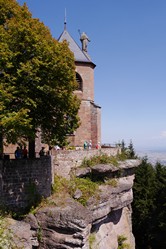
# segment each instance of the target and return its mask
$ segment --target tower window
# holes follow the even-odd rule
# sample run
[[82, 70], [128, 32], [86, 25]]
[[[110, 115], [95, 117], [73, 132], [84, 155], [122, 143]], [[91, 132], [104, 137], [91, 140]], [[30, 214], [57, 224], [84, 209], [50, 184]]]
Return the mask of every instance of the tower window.
[[82, 87], [83, 87], [82, 80], [81, 76], [76, 72], [76, 80], [78, 84], [78, 86], [77, 90], [82, 91], [83, 90]]

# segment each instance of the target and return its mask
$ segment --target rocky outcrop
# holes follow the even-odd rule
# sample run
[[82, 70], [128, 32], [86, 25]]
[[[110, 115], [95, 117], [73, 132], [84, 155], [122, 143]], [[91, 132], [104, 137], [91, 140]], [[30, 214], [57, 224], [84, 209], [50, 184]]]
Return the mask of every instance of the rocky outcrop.
[[[77, 202], [77, 198], [81, 196], [82, 192], [78, 189], [74, 195], [75, 200], [69, 196], [64, 194], [60, 200], [55, 197], [48, 198], [48, 201], [46, 205], [37, 210], [35, 214], [29, 214], [24, 221], [27, 225], [25, 227], [29, 238], [24, 242], [20, 238], [21, 234], [14, 228], [14, 224], [12, 224], [12, 231], [16, 234], [15, 239], [23, 242], [24, 248], [29, 249], [33, 248], [48, 249], [73, 249], [118, 249], [118, 236], [125, 236], [127, 240], [125, 241], [130, 245], [130, 249], [135, 249], [134, 239], [132, 234], [131, 215], [131, 208], [130, 208], [133, 197], [132, 189], [134, 177], [134, 169], [142, 163], [138, 160], [128, 160], [124, 162], [119, 162], [118, 166], [99, 164], [94, 167], [83, 169], [81, 168], [75, 169], [74, 174], [78, 177], [85, 177], [91, 174], [91, 177], [103, 179], [99, 187], [99, 194], [90, 198], [87, 203], [86, 207]], [[28, 241], [30, 236], [31, 240], [31, 246]], [[15, 227], [18, 227], [17, 222]]]

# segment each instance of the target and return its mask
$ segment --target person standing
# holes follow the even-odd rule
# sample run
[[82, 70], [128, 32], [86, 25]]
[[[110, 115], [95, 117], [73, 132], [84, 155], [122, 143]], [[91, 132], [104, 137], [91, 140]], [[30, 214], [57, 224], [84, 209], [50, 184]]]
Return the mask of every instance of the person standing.
[[21, 159], [21, 151], [19, 147], [17, 147], [17, 149], [15, 151], [15, 159]]
[[84, 145], [84, 150], [86, 150], [88, 146], [87, 141], [85, 141], [83, 147]]
[[42, 147], [39, 153], [40, 157], [44, 156], [45, 155], [45, 151], [43, 150], [46, 148]]
[[93, 148], [92, 147], [92, 141], [90, 140], [88, 144], [89, 145], [89, 149]]

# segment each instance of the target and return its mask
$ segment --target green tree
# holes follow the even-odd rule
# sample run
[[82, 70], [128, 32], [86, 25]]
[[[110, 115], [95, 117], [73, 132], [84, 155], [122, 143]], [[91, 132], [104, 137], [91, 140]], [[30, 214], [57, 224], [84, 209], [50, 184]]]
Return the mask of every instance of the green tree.
[[158, 248], [162, 249], [166, 248], [165, 236], [166, 232], [166, 171], [166, 167], [157, 162], [155, 166], [153, 166], [148, 162], [147, 158], [143, 158], [141, 166], [136, 170], [136, 174], [133, 191], [134, 193], [134, 198], [132, 206], [133, 210], [133, 231], [136, 241], [136, 245], [138, 249], [149, 249], [147, 248], [158, 249]]
[[132, 159], [133, 159], [137, 157], [135, 153], [135, 152], [132, 140], [131, 139], [128, 147], [129, 158]]
[[142, 163], [137, 169], [136, 172], [135, 180], [133, 190], [134, 199], [132, 204], [133, 214], [133, 232], [136, 239], [136, 242], [137, 248], [142, 249], [147, 249], [150, 244], [151, 246], [151, 233], [152, 225], [153, 213], [155, 209], [155, 171], [153, 167], [149, 162], [148, 164], [147, 158], [143, 158]]
[[166, 242], [165, 238], [166, 232], [166, 167], [162, 165], [160, 164], [162, 163], [157, 162], [155, 166], [156, 177], [155, 182], [156, 193], [155, 204], [155, 209], [153, 214], [152, 227], [151, 239], [152, 243], [152, 248], [156, 248], [165, 249], [166, 247]]
[[121, 150], [122, 154], [127, 158], [125, 159], [129, 158], [127, 159], [136, 159], [137, 157], [136, 152], [135, 154], [135, 150], [131, 139], [130, 142], [128, 146], [126, 146], [124, 139], [122, 140], [120, 146], [121, 144]]
[[126, 149], [126, 147], [124, 139], [122, 139], [121, 143], [121, 147], [122, 153], [124, 153]]
[[79, 125], [78, 111], [80, 102], [73, 92], [77, 87], [75, 76], [75, 68], [74, 57], [65, 41], [61, 43], [52, 38], [49, 30], [37, 19], [33, 18], [26, 5], [21, 6], [14, 0], [0, 0], [0, 59], [0, 132], [8, 143], [16, 143], [24, 138], [33, 141], [38, 130], [42, 132], [43, 141], [47, 143], [62, 143], [66, 138], [66, 134], [71, 134]]

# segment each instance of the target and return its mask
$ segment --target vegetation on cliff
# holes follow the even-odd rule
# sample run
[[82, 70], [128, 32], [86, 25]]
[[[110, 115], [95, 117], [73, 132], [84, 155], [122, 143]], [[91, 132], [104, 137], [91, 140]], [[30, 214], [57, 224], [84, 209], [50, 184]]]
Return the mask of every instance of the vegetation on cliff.
[[60, 43], [52, 37], [50, 32], [46, 26], [37, 19], [33, 18], [26, 5], [21, 6], [14, 0], [0, 0], [0, 59], [0, 115], [0, 132], [8, 143], [16, 143], [23, 138], [33, 140], [36, 132], [39, 128], [42, 131], [43, 141], [54, 144], [59, 142], [63, 144], [67, 134], [71, 134], [79, 125], [78, 111], [80, 102], [73, 92], [77, 87], [75, 76], [75, 68], [74, 57], [65, 41]]
[[[64, 178], [56, 176], [54, 180], [53, 191], [53, 195], [59, 196], [60, 198], [65, 195], [69, 195], [73, 198], [78, 200], [83, 206], [86, 206], [88, 199], [93, 196], [97, 198], [98, 197], [99, 187], [97, 183], [92, 181], [90, 178], [80, 178], [72, 177], [72, 179], [71, 180], [67, 180]], [[80, 196], [76, 197], [77, 193], [77, 191], [79, 191], [78, 195]]]

